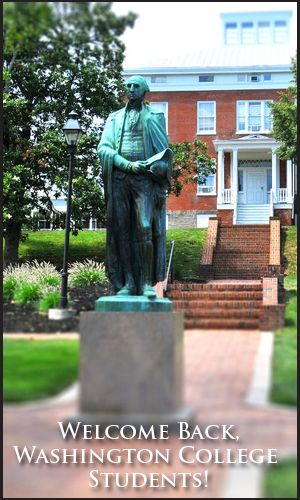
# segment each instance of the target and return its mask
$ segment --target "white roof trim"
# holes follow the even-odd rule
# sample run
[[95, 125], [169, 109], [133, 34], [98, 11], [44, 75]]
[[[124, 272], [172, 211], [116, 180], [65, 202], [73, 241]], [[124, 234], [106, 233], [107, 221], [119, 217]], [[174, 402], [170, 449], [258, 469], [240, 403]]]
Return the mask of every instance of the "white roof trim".
[[214, 146], [216, 151], [222, 150], [233, 149], [277, 149], [280, 145], [275, 139], [263, 136], [264, 135], [254, 135], [250, 134], [239, 139], [233, 139], [225, 140], [217, 139], [213, 141]]
[[181, 74], [207, 74], [216, 73], [224, 74], [228, 73], [229, 74], [238, 72], [239, 73], [244, 73], [255, 72], [259, 73], [270, 72], [278, 72], [291, 73], [291, 65], [280, 65], [272, 66], [264, 65], [262, 66], [243, 66], [219, 67], [221, 66], [215, 67], [150, 67], [128, 68], [124, 69], [123, 74], [127, 76], [135, 74], [154, 75]]

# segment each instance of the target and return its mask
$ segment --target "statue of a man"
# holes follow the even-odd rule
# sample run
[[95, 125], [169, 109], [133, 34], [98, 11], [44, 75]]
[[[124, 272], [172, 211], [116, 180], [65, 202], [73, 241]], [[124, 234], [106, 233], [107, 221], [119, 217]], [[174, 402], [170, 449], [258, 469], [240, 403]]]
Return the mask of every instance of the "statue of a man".
[[133, 76], [126, 83], [128, 102], [125, 107], [109, 115], [97, 149], [102, 167], [107, 215], [107, 255], [106, 264], [108, 275], [117, 295], [143, 295], [149, 298], [155, 298], [156, 294], [152, 286], [165, 278], [166, 266], [166, 191], [170, 185], [172, 152], [168, 147], [164, 115], [153, 111], [149, 105], [144, 102], [144, 97], [149, 88], [145, 79], [140, 76]]

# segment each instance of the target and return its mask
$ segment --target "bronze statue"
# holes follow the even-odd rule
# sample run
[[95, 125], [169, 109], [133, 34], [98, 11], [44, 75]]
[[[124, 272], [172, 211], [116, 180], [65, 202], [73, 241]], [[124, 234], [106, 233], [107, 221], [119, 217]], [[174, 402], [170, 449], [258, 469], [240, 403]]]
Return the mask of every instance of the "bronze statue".
[[142, 295], [152, 299], [157, 296], [152, 286], [165, 278], [166, 266], [166, 192], [170, 185], [172, 152], [168, 147], [164, 115], [153, 111], [149, 105], [144, 102], [144, 97], [149, 88], [145, 79], [140, 76], [133, 76], [126, 83], [128, 102], [124, 108], [110, 114], [106, 122], [97, 150], [101, 161], [107, 214], [107, 253], [106, 266], [109, 278], [115, 289], [116, 295]]

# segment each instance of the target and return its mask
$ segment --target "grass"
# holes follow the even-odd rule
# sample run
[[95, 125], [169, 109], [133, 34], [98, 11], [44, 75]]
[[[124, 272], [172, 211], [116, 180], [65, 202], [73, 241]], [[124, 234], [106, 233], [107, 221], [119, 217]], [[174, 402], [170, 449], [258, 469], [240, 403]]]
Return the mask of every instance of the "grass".
[[[63, 268], [62, 267], [64, 242], [64, 231], [38, 231], [36, 232], [29, 232], [26, 241], [21, 243], [19, 252], [20, 262], [31, 261], [35, 259], [39, 261], [49, 261], [59, 269]], [[80, 231], [77, 236], [70, 234], [69, 262], [82, 261], [87, 258], [91, 258], [99, 262], [103, 262], [105, 257], [106, 231]]]
[[284, 284], [287, 291], [287, 305], [285, 311], [285, 326], [275, 331], [274, 348], [272, 366], [272, 381], [271, 394], [270, 398], [273, 403], [289, 405], [297, 405], [297, 291], [296, 258], [297, 249], [296, 240], [296, 226], [283, 228], [284, 238], [284, 253], [286, 261], [286, 274]]
[[[167, 231], [167, 255], [169, 254], [172, 240], [176, 239], [174, 258], [174, 279], [181, 279], [184, 277], [196, 277], [200, 258], [207, 231], [206, 229], [180, 229]], [[55, 265], [59, 270], [62, 266], [62, 259], [64, 243], [64, 231], [39, 231], [37, 232], [29, 232], [27, 240], [20, 244], [20, 261], [24, 262], [28, 260], [48, 261]], [[100, 262], [104, 262], [105, 258], [106, 234], [106, 230], [100, 231], [80, 231], [77, 236], [70, 235], [69, 262], [82, 261], [88, 258]]]
[[5, 337], [4, 342], [3, 373], [4, 371], [4, 401], [9, 402], [20, 402], [40, 399], [54, 395], [66, 388], [78, 378], [79, 350], [79, 340], [65, 340], [61, 339], [55, 340], [11, 339]]
[[291, 459], [277, 464], [272, 465], [266, 472], [264, 476], [263, 487], [263, 493], [262, 498], [297, 498], [297, 464], [296, 460]]
[[181, 279], [187, 277], [197, 277], [198, 273], [198, 267], [201, 260], [202, 252], [206, 237], [207, 229], [199, 229], [175, 229], [167, 231], [167, 256], [168, 258], [171, 246], [171, 241], [175, 239], [174, 258], [174, 279]]

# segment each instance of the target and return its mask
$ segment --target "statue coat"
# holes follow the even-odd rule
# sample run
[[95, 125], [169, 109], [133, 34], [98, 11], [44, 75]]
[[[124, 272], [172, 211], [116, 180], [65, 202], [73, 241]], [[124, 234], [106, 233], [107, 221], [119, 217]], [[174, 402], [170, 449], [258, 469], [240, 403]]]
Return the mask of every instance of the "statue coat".
[[[166, 133], [165, 120], [163, 113], [155, 113], [147, 104], [143, 103], [141, 114], [144, 148], [147, 160], [158, 153], [162, 153], [162, 161], [155, 164], [160, 166], [157, 181], [153, 181], [153, 195], [156, 199], [153, 221], [153, 262], [152, 285], [165, 278], [166, 269], [166, 191], [170, 187], [172, 151], [168, 147], [168, 141]], [[116, 168], [113, 163], [114, 156], [120, 153], [122, 137], [125, 123], [127, 105], [123, 108], [110, 114], [106, 122], [97, 151], [101, 160], [105, 200], [107, 211], [107, 233], [106, 256], [106, 267], [108, 276], [116, 291], [120, 290], [124, 285], [124, 279], [120, 263], [120, 258], [115, 231], [113, 197], [113, 169]], [[119, 170], [118, 176], [134, 175]], [[133, 233], [132, 240], [137, 241], [139, 236]], [[140, 263], [136, 262], [137, 270]]]

